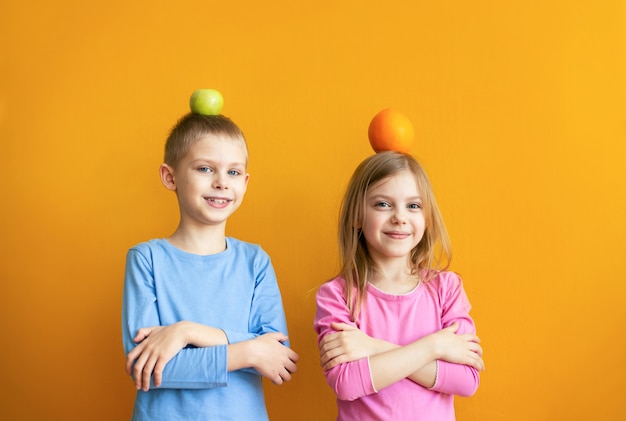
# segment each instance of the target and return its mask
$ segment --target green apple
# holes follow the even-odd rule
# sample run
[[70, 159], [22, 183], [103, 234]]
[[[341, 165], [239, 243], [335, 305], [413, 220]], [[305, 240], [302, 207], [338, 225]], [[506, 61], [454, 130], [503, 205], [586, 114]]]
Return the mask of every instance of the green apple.
[[221, 93], [214, 89], [197, 89], [192, 94], [190, 98], [190, 108], [193, 113], [204, 115], [219, 115], [222, 110], [224, 101]]

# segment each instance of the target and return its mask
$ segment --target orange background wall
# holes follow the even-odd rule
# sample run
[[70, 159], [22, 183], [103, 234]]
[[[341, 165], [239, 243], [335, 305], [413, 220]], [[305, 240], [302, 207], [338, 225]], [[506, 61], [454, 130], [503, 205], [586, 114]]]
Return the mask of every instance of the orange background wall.
[[10, 420], [128, 420], [135, 393], [125, 373], [120, 334], [121, 293], [126, 249], [143, 240], [170, 235], [177, 222], [176, 198], [159, 184], [158, 172], [165, 136], [178, 117], [187, 112], [189, 94], [196, 88], [213, 87], [225, 94], [224, 112], [241, 126], [249, 139], [251, 180], [245, 204], [229, 223], [228, 234], [262, 244], [272, 257], [284, 297], [292, 344], [302, 357], [295, 380], [281, 387], [267, 385], [268, 406], [273, 420], [331, 420], [335, 414], [334, 400], [319, 368], [313, 330], [313, 289], [337, 271], [336, 218], [341, 194], [355, 165], [372, 152], [366, 138], [370, 118], [383, 107], [396, 107], [412, 119], [418, 136], [413, 153], [428, 169], [455, 246], [454, 269], [463, 275], [485, 351], [487, 368], [476, 396], [456, 401], [459, 420], [612, 420], [624, 417], [626, 286], [624, 264], [626, 183], [626, 7], [623, 1], [471, 2], [318, 0], [314, 1], [123, 1], [93, 2], [61, 1], [3, 2], [0, 6], [0, 132], [3, 188], [0, 212], [0, 365], [0, 418]]

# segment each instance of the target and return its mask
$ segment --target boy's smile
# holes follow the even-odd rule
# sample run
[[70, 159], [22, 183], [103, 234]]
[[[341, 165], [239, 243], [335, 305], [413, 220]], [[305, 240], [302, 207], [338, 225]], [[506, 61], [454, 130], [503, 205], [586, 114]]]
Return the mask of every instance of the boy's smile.
[[218, 208], [223, 208], [227, 206], [228, 204], [232, 202], [232, 200], [223, 198], [213, 197], [206, 197], [205, 199], [211, 207], [212, 206]]

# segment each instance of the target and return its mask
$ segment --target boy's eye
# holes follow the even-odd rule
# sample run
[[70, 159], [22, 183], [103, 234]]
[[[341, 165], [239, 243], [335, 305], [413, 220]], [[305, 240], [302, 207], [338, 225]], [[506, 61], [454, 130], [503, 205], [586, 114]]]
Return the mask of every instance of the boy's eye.
[[199, 172], [206, 173], [211, 172], [211, 168], [209, 167], [203, 166], [205, 167], [199, 167], [198, 170]]
[[232, 176], [236, 176], [242, 174], [237, 170], [230, 170], [229, 169], [228, 174]]

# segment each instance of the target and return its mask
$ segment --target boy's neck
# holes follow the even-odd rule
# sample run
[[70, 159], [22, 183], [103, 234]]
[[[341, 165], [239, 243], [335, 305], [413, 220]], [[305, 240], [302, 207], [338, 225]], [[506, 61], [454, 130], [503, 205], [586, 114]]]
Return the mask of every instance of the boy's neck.
[[226, 248], [225, 231], [223, 226], [219, 227], [214, 226], [205, 227], [201, 230], [195, 229], [185, 229], [184, 225], [179, 225], [175, 232], [167, 239], [170, 244], [186, 252], [201, 255], [208, 255], [223, 252]]

